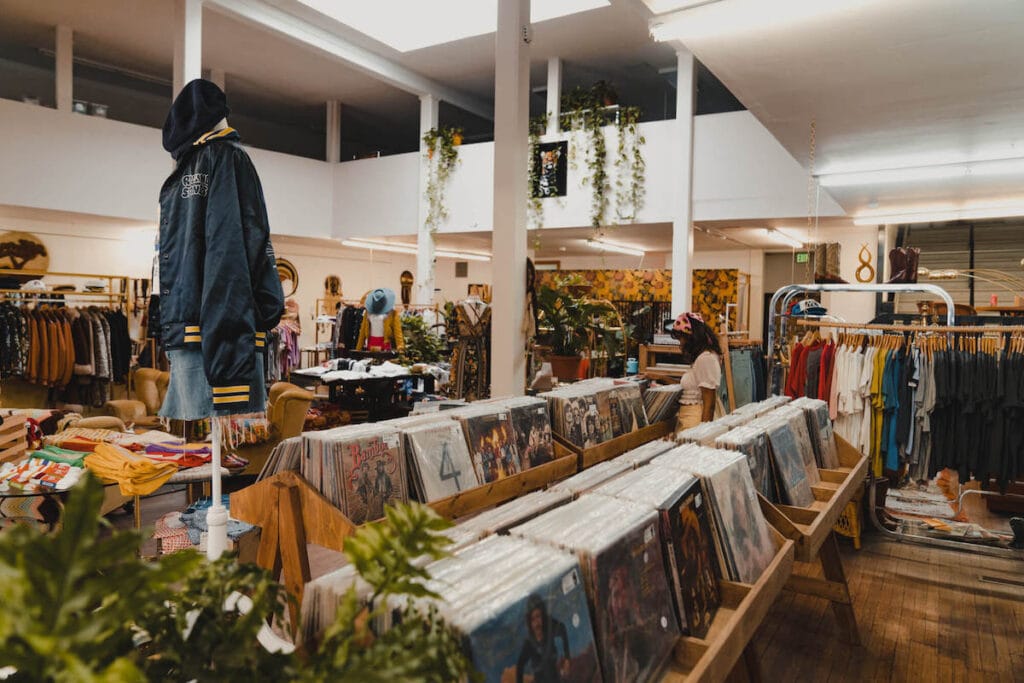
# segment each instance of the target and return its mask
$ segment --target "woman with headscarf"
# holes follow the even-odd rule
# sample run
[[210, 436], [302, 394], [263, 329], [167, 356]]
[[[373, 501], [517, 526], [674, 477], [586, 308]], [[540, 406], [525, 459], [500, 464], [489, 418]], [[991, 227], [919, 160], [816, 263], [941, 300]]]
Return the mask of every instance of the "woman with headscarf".
[[677, 420], [677, 431], [688, 429], [702, 422], [711, 421], [714, 417], [717, 393], [721, 382], [722, 372], [718, 337], [697, 313], [690, 312], [679, 315], [672, 324], [671, 334], [678, 342], [685, 363], [692, 367], [680, 379], [683, 388]]

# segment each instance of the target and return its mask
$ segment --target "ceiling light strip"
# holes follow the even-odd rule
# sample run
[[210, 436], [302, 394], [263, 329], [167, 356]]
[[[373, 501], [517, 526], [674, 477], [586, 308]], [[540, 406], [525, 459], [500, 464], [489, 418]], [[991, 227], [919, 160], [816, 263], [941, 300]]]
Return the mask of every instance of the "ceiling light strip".
[[626, 245], [618, 244], [599, 239], [592, 238], [587, 240], [587, 244], [593, 248], [605, 251], [615, 252], [633, 256], [644, 256], [646, 252], [642, 249]]
[[[395, 253], [414, 255], [418, 254], [417, 246], [412, 244], [378, 241], [359, 238], [342, 239], [341, 245], [348, 247], [384, 251]], [[484, 253], [454, 251], [442, 249], [435, 249], [435, 257], [479, 261], [491, 261], [491, 255]]]
[[843, 187], [865, 185], [888, 184], [1005, 175], [1024, 174], [1024, 157], [978, 161], [850, 172], [825, 173], [818, 176], [821, 187]]
[[902, 212], [886, 214], [864, 214], [855, 216], [853, 220], [855, 225], [870, 225], [927, 223], [966, 220], [1007, 218], [1024, 216], [1024, 204], [1013, 206], [983, 207], [925, 211], [917, 212]]

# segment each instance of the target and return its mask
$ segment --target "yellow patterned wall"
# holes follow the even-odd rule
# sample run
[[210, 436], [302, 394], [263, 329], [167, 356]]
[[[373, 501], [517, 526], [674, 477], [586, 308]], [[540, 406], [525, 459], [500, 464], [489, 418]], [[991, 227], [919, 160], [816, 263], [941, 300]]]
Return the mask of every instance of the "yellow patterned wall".
[[[718, 321], [718, 316], [726, 310], [726, 304], [738, 303], [739, 279], [739, 269], [695, 269], [692, 276], [693, 300], [692, 311], [700, 313], [704, 320], [717, 329]], [[730, 328], [735, 329], [736, 323], [736, 307], [730, 309]]]
[[537, 276], [537, 286], [555, 287], [558, 282], [568, 277], [577, 277], [592, 288], [589, 297], [596, 299], [605, 299], [613, 301], [671, 301], [671, 271], [664, 269], [637, 269], [635, 270], [586, 270], [538, 271]]

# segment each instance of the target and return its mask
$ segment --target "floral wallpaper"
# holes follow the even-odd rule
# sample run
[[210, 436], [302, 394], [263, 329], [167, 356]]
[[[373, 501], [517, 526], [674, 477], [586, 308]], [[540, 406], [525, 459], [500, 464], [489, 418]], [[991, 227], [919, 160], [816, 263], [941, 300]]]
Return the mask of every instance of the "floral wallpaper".
[[[700, 313], [704, 320], [717, 329], [718, 316], [726, 310], [726, 304], [738, 303], [739, 277], [739, 269], [694, 269], [692, 277], [692, 307], [694, 312]], [[730, 328], [735, 329], [737, 311], [735, 307], [730, 310]]]
[[554, 287], [559, 281], [569, 277], [577, 277], [592, 287], [591, 298], [615, 301], [671, 301], [671, 271], [664, 269], [636, 269], [634, 270], [582, 270], [538, 271], [537, 276], [537, 286], [547, 286]]

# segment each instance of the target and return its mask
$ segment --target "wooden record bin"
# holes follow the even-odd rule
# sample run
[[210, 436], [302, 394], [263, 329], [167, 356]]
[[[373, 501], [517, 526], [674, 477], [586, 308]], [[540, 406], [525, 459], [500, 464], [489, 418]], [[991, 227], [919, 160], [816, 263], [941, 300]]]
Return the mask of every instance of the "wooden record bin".
[[866, 478], [868, 467], [868, 458], [837, 434], [835, 438], [840, 466], [835, 469], [819, 469], [821, 483], [811, 487], [816, 501], [809, 507], [796, 507], [771, 503], [759, 496], [762, 511], [770, 524], [786, 537], [795, 541], [795, 560], [801, 564], [820, 564], [825, 578], [819, 578], [795, 572], [786, 587], [794, 592], [830, 600], [835, 615], [850, 642], [856, 644], [860, 642], [852, 601], [839, 554], [837, 541], [833, 529], [848, 503], [856, 497]]
[[795, 542], [786, 538], [775, 529], [771, 529], [777, 548], [776, 555], [756, 583], [750, 585], [721, 579], [719, 586], [722, 602], [704, 639], [684, 635], [677, 643], [673, 658], [662, 678], [662, 683], [701, 681], [724, 681], [734, 669], [743, 655], [748, 661], [752, 658], [747, 646], [791, 576], [794, 562]]
[[581, 471], [599, 463], [614, 458], [649, 442], [662, 438], [671, 434], [675, 426], [675, 415], [672, 419], [656, 423], [589, 448], [580, 448], [555, 435], [556, 444], [567, 450], [577, 454], [579, 461], [577, 470]]

